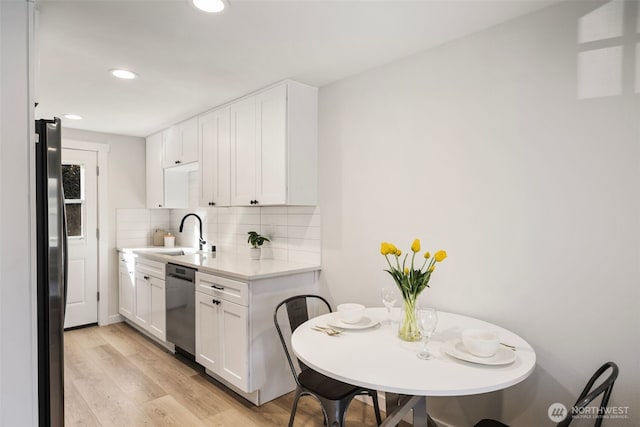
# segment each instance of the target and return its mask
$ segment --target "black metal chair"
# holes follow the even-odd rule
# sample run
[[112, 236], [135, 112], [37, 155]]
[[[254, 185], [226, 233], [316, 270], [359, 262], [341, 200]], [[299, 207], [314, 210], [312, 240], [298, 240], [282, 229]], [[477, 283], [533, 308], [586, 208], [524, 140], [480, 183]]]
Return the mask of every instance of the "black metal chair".
[[[604, 414], [615, 382], [619, 374], [618, 366], [613, 362], [607, 362], [598, 369], [592, 376], [577, 400], [573, 407], [568, 410], [568, 413], [562, 421], [557, 424], [557, 427], [567, 427], [572, 421], [574, 416], [580, 413], [581, 409], [586, 407], [595, 399], [599, 396], [603, 395], [599, 408], [594, 427], [600, 427], [602, 423]], [[473, 427], [509, 427], [498, 421], [487, 419], [483, 419]], [[609, 375], [599, 386], [592, 390], [593, 387], [597, 380], [609, 369], [611, 370]]]
[[336, 426], [340, 427], [344, 426], [344, 416], [353, 398], [358, 395], [369, 395], [373, 400], [374, 407], [377, 424], [381, 424], [381, 419], [376, 391], [344, 383], [321, 374], [310, 368], [296, 358], [301, 372], [297, 372], [278, 321], [278, 314], [281, 307], [285, 306], [292, 334], [296, 328], [309, 319], [308, 300], [316, 300], [317, 304], [325, 303], [327, 311], [332, 312], [330, 304], [321, 296], [308, 294], [291, 297], [279, 303], [274, 312], [274, 322], [293, 375], [297, 385], [290, 417], [289, 427], [293, 425], [299, 399], [305, 395], [314, 396], [321, 404], [326, 425], [330, 427]]

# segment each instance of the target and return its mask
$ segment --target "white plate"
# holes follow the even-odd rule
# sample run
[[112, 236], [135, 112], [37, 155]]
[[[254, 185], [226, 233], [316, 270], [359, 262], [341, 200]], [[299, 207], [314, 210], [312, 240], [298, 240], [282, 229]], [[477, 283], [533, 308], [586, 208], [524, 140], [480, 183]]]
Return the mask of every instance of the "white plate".
[[373, 327], [379, 324], [379, 321], [365, 316], [358, 322], [354, 323], [346, 323], [341, 321], [336, 312], [330, 319], [327, 323], [329, 326], [342, 329], [355, 329], [353, 330], [361, 329], [365, 329]]
[[516, 357], [516, 352], [510, 349], [501, 346], [493, 357], [477, 357], [468, 352], [460, 339], [452, 339], [445, 343], [442, 348], [447, 354], [455, 358], [474, 363], [488, 365], [502, 365], [509, 364], [515, 361]]

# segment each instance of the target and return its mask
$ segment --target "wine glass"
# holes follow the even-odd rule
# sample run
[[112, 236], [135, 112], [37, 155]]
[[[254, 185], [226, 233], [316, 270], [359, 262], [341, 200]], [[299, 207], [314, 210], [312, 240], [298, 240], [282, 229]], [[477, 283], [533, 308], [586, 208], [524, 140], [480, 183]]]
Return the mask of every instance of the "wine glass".
[[387, 319], [382, 322], [383, 325], [392, 325], [391, 316], [391, 310], [397, 300], [397, 294], [393, 288], [388, 287], [384, 287], [381, 291], [381, 295], [383, 303], [387, 309]]
[[416, 355], [417, 357], [424, 360], [427, 360], [431, 358], [431, 354], [427, 349], [427, 344], [429, 339], [435, 330], [437, 325], [437, 313], [435, 309], [430, 308], [418, 309], [416, 315], [417, 322], [422, 336], [423, 346], [422, 351]]

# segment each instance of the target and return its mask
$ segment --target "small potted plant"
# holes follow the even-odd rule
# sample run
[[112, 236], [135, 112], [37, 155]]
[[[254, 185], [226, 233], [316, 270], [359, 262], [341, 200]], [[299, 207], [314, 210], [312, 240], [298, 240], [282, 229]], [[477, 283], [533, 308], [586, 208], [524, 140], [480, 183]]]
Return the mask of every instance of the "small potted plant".
[[262, 246], [265, 241], [271, 241], [266, 237], [261, 235], [254, 231], [248, 231], [248, 243], [252, 246], [250, 250], [251, 255], [251, 259], [257, 260], [260, 259], [261, 254], [261, 250], [260, 246]]

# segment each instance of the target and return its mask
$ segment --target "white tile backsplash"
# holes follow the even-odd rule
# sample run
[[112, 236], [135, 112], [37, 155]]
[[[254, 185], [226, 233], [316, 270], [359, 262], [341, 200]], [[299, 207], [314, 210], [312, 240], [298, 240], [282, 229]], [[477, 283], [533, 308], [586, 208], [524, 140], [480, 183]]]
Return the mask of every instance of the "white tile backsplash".
[[288, 207], [286, 206], [270, 206], [266, 207], [261, 207], [261, 215], [278, 214], [287, 214], [288, 212]]
[[116, 209], [116, 247], [142, 247], [151, 245], [153, 242], [153, 234], [156, 229], [170, 230], [170, 212], [167, 210], [153, 209]]
[[320, 240], [320, 227], [306, 226], [308, 227], [302, 226], [288, 226], [287, 229], [288, 238], [309, 239]]
[[[195, 218], [187, 219], [182, 233], [177, 232], [183, 216], [190, 212], [195, 212], [202, 218], [204, 238], [207, 242], [207, 249], [216, 244], [217, 251], [248, 255], [247, 233], [254, 230], [272, 239], [263, 246], [263, 257], [269, 259], [289, 260], [310, 263], [320, 263], [321, 243], [320, 214], [317, 208], [305, 208], [304, 212], [314, 212], [313, 214], [303, 213], [297, 208], [293, 214], [289, 214], [287, 207], [214, 207], [210, 208], [198, 208], [190, 210], [170, 210], [170, 229], [176, 236], [176, 245], [198, 248], [198, 224]], [[291, 222], [296, 226], [289, 226]]]
[[215, 207], [207, 208], [197, 207], [199, 194], [199, 176], [197, 171], [189, 174], [189, 200], [191, 209], [117, 209], [116, 227], [118, 247], [132, 247], [147, 246], [153, 244], [153, 234], [157, 228], [168, 231], [176, 235], [176, 245], [198, 248], [198, 220], [190, 216], [185, 222], [183, 232], [179, 233], [179, 226], [182, 219], [187, 213], [197, 213], [203, 221], [203, 236], [207, 243], [206, 247], [210, 250], [211, 245], [216, 245], [218, 252], [226, 253], [248, 254], [247, 232], [254, 230], [270, 238], [271, 242], [264, 243], [262, 256], [267, 259], [276, 259], [321, 264], [321, 220], [319, 207], [298, 206], [238, 207]]
[[308, 215], [310, 214], [290, 214], [288, 220], [288, 225], [291, 226], [316, 227], [320, 227], [320, 215], [318, 214]]

